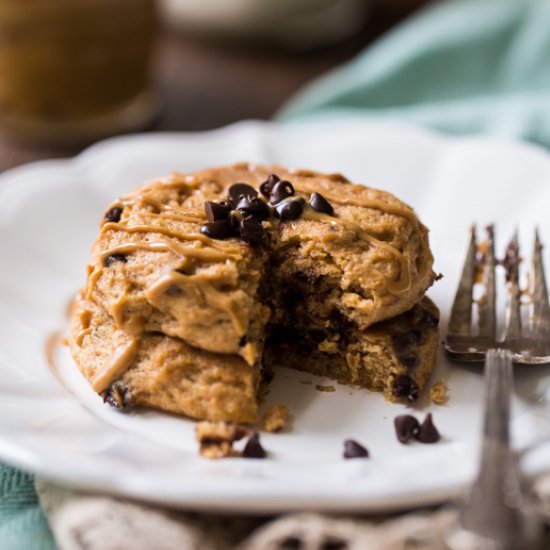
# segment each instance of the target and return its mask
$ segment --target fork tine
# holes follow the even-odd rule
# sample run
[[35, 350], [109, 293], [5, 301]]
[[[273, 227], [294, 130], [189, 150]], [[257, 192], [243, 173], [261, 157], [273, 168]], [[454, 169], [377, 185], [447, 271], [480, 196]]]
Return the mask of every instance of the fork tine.
[[472, 302], [473, 298], [472, 294], [475, 281], [475, 258], [477, 246], [476, 243], [476, 227], [472, 225], [471, 232], [471, 236], [460, 280], [451, 311], [448, 329], [449, 334], [460, 335], [470, 335], [471, 330]]
[[519, 265], [521, 261], [519, 252], [518, 231], [516, 229], [511, 240], [507, 246], [503, 263], [506, 273], [506, 279], [508, 291], [508, 297], [506, 311], [505, 343], [508, 343], [521, 338], [521, 324], [520, 301], [519, 276]]
[[496, 297], [495, 274], [495, 269], [496, 263], [494, 249], [494, 227], [491, 225], [487, 227], [487, 236], [488, 248], [485, 260], [485, 271], [484, 278], [486, 294], [483, 300], [478, 304], [479, 318], [479, 336], [485, 338], [493, 340], [495, 338], [496, 326]]
[[535, 232], [535, 241], [533, 259], [533, 308], [531, 320], [531, 329], [533, 338], [546, 338], [550, 337], [550, 307], [547, 287], [542, 259], [542, 252], [543, 246], [540, 240], [538, 229]]

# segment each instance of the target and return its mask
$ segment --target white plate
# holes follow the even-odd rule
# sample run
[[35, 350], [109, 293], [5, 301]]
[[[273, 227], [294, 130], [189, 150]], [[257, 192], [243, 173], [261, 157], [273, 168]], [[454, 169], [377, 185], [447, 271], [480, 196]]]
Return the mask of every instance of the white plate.
[[[385, 403], [380, 394], [338, 386], [336, 393], [319, 393], [314, 385], [329, 382], [281, 368], [276, 376], [268, 403], [287, 403], [294, 415], [294, 429], [288, 433], [262, 436], [273, 457], [263, 461], [232, 459], [213, 462], [197, 457], [192, 421], [152, 412], [120, 413], [110, 409], [88, 388], [65, 350], [57, 351], [58, 380], [49, 369], [44, 350], [49, 335], [64, 325], [67, 303], [84, 280], [84, 269], [101, 213], [108, 203], [146, 179], [176, 170], [185, 171], [242, 160], [279, 163], [331, 172], [341, 171], [355, 181], [386, 189], [413, 205], [430, 230], [437, 270], [446, 275], [430, 292], [443, 311], [442, 332], [464, 254], [469, 224], [497, 222], [500, 236], [508, 236], [518, 223], [527, 244], [536, 223], [545, 239], [550, 242], [550, 159], [544, 151], [526, 145], [486, 139], [450, 139], [414, 129], [371, 123], [319, 123], [282, 127], [267, 123], [246, 122], [212, 132], [197, 134], [154, 134], [120, 138], [99, 143], [73, 160], [39, 162], [0, 176], [0, 458], [52, 479], [76, 486], [182, 507], [228, 511], [267, 512], [300, 509], [380, 511], [444, 500], [468, 483], [474, 474], [481, 412], [482, 378], [478, 368], [450, 364], [441, 352], [434, 380], [444, 376], [451, 389], [447, 406], [433, 406], [424, 397], [413, 411], [421, 418], [431, 410], [444, 439], [436, 445], [400, 445], [393, 434], [393, 417], [411, 409]], [[550, 385], [547, 367], [518, 367], [512, 427], [516, 444], [522, 448], [550, 435]], [[342, 441], [350, 436], [364, 442], [372, 452], [370, 460], [341, 460]], [[527, 465], [532, 473], [550, 465], [550, 447], [535, 453]], [[305, 379], [314, 380], [313, 386], [299, 383]]]

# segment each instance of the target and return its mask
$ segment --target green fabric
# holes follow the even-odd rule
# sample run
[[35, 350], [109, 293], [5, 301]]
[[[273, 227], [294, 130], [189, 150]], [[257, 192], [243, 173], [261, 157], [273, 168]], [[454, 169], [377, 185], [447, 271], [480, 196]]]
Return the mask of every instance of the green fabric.
[[403, 121], [453, 133], [491, 133], [505, 136], [524, 138], [550, 147], [550, 0], [454, 0], [439, 4], [408, 20], [367, 49], [354, 60], [310, 85], [280, 112], [278, 118], [284, 121], [304, 120], [315, 117], [373, 117]]
[[40, 508], [35, 490], [32, 476], [28, 474], [0, 463], [0, 549], [5, 550], [55, 550], [55, 544], [43, 513]]

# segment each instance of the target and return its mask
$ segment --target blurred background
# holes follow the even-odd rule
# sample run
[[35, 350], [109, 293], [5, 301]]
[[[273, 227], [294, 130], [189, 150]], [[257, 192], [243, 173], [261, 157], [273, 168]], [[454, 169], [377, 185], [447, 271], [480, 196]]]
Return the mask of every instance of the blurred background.
[[296, 92], [314, 78], [349, 60], [380, 36], [429, 2], [422, 0], [211, 0], [0, 0], [0, 171], [37, 159], [73, 155], [92, 142], [110, 136], [136, 131], [194, 131], [214, 128], [243, 119], [269, 119]]

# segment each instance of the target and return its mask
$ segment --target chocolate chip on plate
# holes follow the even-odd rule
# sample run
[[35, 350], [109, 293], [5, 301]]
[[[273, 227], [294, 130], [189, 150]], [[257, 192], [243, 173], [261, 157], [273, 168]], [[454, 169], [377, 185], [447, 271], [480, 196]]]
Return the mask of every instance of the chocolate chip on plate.
[[286, 198], [294, 195], [295, 191], [292, 183], [286, 180], [281, 180], [274, 185], [271, 193], [269, 202], [273, 205], [277, 204]]
[[309, 205], [318, 212], [326, 214], [330, 216], [334, 216], [334, 210], [331, 204], [319, 193], [315, 192], [311, 194]]
[[304, 210], [305, 200], [301, 199], [288, 199], [281, 202], [276, 206], [274, 211], [274, 215], [282, 221], [287, 220], [295, 220], [299, 218], [302, 214]]
[[231, 211], [230, 205], [224, 202], [218, 203], [211, 201], [206, 201], [204, 204], [205, 213], [209, 222], [214, 222], [224, 220], [228, 218]]
[[243, 196], [239, 201], [235, 208], [245, 214], [251, 215], [260, 221], [267, 219], [269, 217], [270, 211], [268, 206], [261, 198], [255, 197]]
[[401, 443], [406, 443], [414, 436], [416, 436], [420, 428], [420, 425], [418, 421], [414, 416], [410, 415], [399, 415], [394, 420], [394, 424], [396, 435], [398, 439]]
[[347, 439], [349, 440], [344, 441], [344, 451], [343, 456], [345, 459], [360, 458], [365, 458], [369, 457], [369, 453], [367, 449], [355, 440]]
[[224, 219], [224, 220], [215, 221], [206, 223], [200, 226], [200, 232], [210, 238], [215, 239], [225, 239], [231, 235], [231, 229], [230, 225], [228, 221]]
[[106, 257], [104, 260], [104, 266], [107, 267], [116, 262], [121, 262], [125, 263], [127, 262], [127, 258], [124, 254], [116, 253]]
[[251, 186], [245, 183], [235, 183], [229, 188], [228, 193], [228, 201], [230, 205], [235, 209], [240, 200], [243, 196], [253, 198], [257, 197], [257, 191]]
[[107, 222], [110, 222], [117, 223], [120, 221], [123, 210], [121, 207], [113, 207], [105, 213], [104, 218]]
[[269, 198], [275, 184], [281, 180], [276, 174], [270, 174], [267, 179], [267, 180], [262, 183], [259, 188], [261, 193], [264, 197]]
[[405, 397], [412, 402], [417, 400], [419, 396], [419, 389], [417, 384], [408, 374], [402, 374], [397, 376], [394, 382], [393, 393], [394, 397]]
[[425, 419], [421, 425], [416, 437], [417, 440], [423, 443], [436, 443], [440, 438], [439, 432], [433, 423], [432, 413], [428, 413]]
[[263, 243], [265, 234], [262, 226], [259, 221], [252, 217], [251, 217], [241, 219], [239, 226], [239, 231], [241, 238], [250, 244], [257, 245]]
[[267, 453], [260, 443], [260, 438], [258, 433], [254, 431], [250, 436], [243, 450], [243, 457], [247, 458], [262, 459], [267, 457]]

